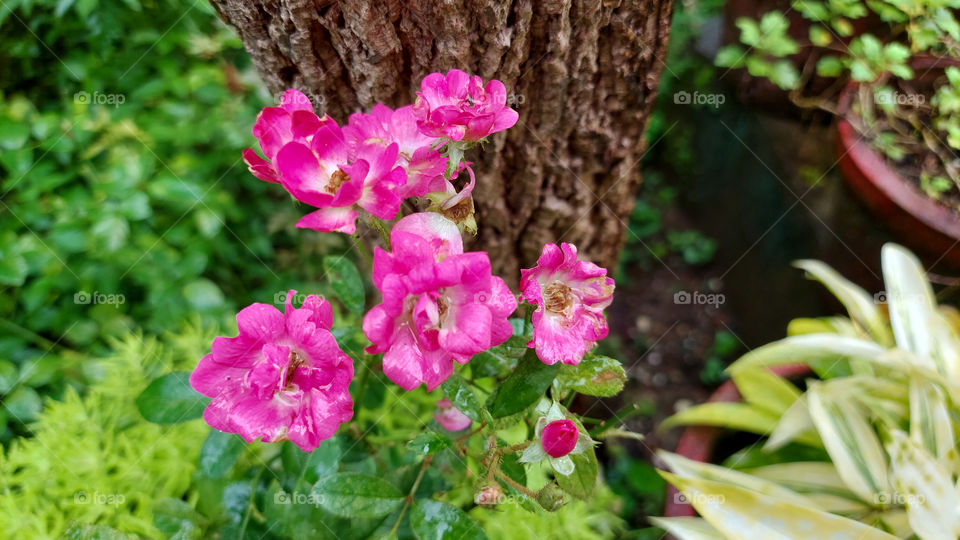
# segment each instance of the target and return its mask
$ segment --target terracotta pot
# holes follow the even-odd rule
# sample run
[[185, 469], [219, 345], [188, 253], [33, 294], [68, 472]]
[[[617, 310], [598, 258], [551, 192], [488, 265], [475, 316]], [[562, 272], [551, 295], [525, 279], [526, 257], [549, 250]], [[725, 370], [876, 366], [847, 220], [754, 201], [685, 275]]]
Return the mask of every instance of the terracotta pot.
[[[849, 185], [874, 215], [882, 221], [908, 246], [942, 260], [951, 266], [960, 267], [960, 214], [940, 204], [923, 193], [916, 184], [903, 177], [888, 165], [884, 157], [864, 140], [849, 121], [839, 116], [836, 123], [837, 135], [836, 143], [840, 167]], [[960, 66], [960, 60], [949, 58], [936, 58], [916, 58], [911, 65], [918, 74], [929, 78], [930, 74], [939, 75], [947, 66]], [[838, 103], [840, 111], [848, 112], [858, 89], [857, 83], [851, 83], [843, 91]]]
[[[714, 449], [722, 430], [721, 428], [704, 426], [692, 426], [685, 429], [678, 443], [676, 453], [689, 459], [702, 462], [708, 462], [712, 459]], [[677, 496], [678, 492], [675, 487], [669, 484], [664, 513], [665, 517], [691, 517], [697, 515], [695, 509]], [[732, 380], [728, 380], [717, 389], [708, 400], [708, 402], [738, 402], [742, 399], [740, 394]], [[813, 373], [807, 364], [791, 364], [769, 368], [772, 372], [782, 377], [791, 378], [807, 375]]]

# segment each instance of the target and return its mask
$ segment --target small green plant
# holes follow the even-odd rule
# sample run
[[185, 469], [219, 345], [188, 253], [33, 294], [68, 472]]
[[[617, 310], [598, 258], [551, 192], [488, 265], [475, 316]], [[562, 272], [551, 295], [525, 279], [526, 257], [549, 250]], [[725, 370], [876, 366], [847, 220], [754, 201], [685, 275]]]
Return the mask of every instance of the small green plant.
[[[728, 369], [745, 401], [736, 403], [710, 403], [687, 409], [667, 420], [666, 425], [690, 424], [711, 425], [755, 433], [764, 437], [763, 443], [735, 454], [722, 465], [703, 464], [666, 452], [660, 454], [672, 472], [661, 472], [700, 513], [701, 518], [657, 518], [655, 522], [679, 538], [828, 538], [831, 534], [870, 539], [918, 538], [928, 540], [960, 537], [960, 486], [957, 479], [960, 465], [956, 439], [960, 422], [958, 375], [960, 371], [960, 338], [946, 311], [938, 308], [930, 285], [917, 258], [901, 247], [889, 244], [883, 248], [883, 272], [887, 291], [872, 296], [822, 263], [803, 260], [797, 265], [823, 284], [846, 306], [850, 318], [800, 319], [790, 323], [790, 337], [749, 352]], [[775, 366], [806, 363], [818, 377], [807, 380], [805, 390], [767, 370]]]
[[[759, 19], [741, 18], [736, 21], [743, 46], [733, 45], [721, 48], [714, 61], [720, 66], [746, 69], [752, 76], [766, 78], [784, 90], [789, 90], [791, 100], [800, 107], [820, 108], [845, 117], [891, 162], [907, 164], [907, 174], [920, 184], [922, 173], [931, 179], [920, 187], [931, 197], [940, 198], [948, 192], [960, 196], [960, 175], [955, 152], [960, 146], [960, 70], [948, 67], [945, 77], [935, 81], [932, 93], [916, 86], [910, 60], [919, 55], [957, 57], [960, 53], [960, 25], [955, 16], [956, 1], [920, 0], [908, 2], [885, 0], [862, 2], [855, 0], [834, 0], [824, 1], [794, 0], [790, 6], [808, 22], [808, 39], [799, 41], [790, 36], [791, 22], [783, 12], [768, 12]], [[859, 92], [849, 110], [839, 110], [836, 93], [847, 79], [859, 83]], [[838, 79], [823, 95], [810, 97], [807, 93], [814, 75]], [[887, 26], [876, 33], [855, 33], [854, 21], [870, 24], [871, 16]], [[922, 165], [909, 167], [910, 155]], [[795, 62], [799, 52], [804, 63], [800, 68]]]

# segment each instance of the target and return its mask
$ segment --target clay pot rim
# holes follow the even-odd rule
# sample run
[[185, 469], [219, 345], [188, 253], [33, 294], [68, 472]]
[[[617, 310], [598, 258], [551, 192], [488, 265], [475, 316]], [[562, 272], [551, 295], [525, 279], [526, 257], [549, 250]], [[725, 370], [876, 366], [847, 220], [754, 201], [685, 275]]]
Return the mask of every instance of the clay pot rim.
[[[888, 165], [882, 155], [871, 147], [848, 120], [845, 116], [839, 116], [836, 123], [841, 151], [840, 160], [849, 160], [877, 190], [897, 206], [928, 227], [946, 236], [960, 240], [960, 214], [939, 203], [925, 194], [913, 183], [902, 176]], [[945, 57], [920, 56], [913, 59], [910, 66], [917, 70], [927, 70], [960, 65], [960, 59]], [[852, 81], [843, 88], [838, 101], [838, 110], [845, 115], [852, 115], [851, 104], [860, 84]]]

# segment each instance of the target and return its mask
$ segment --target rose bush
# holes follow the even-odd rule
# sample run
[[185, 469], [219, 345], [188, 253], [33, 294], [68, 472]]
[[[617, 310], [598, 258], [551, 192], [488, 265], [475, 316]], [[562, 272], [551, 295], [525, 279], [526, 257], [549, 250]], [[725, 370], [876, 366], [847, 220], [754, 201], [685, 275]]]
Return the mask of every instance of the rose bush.
[[[511, 291], [503, 278], [492, 274], [488, 253], [464, 251], [463, 235], [477, 230], [471, 197], [476, 175], [464, 157], [491, 136], [516, 124], [519, 115], [505, 104], [505, 85], [454, 71], [426, 76], [415, 104], [394, 110], [379, 104], [368, 113], [355, 113], [342, 128], [334, 118], [316, 116], [305, 95], [289, 89], [276, 106], [263, 109], [252, 128], [262, 155], [249, 148], [242, 155], [254, 177], [279, 185], [297, 200], [315, 208], [296, 224], [319, 232], [352, 234], [362, 272], [344, 257], [325, 259], [334, 299], [286, 292], [282, 309], [258, 302], [237, 313], [237, 337], [218, 337], [189, 377], [191, 388], [208, 399], [185, 394], [172, 382], [186, 380], [187, 374], [168, 374], [146, 388], [142, 411], [148, 419], [171, 424], [201, 415], [214, 430], [205, 458], [253, 482], [246, 499], [251, 511], [234, 533], [277, 527], [285, 531], [328, 529], [343, 538], [392, 533], [433, 539], [439, 530], [453, 531], [460, 538], [485, 536], [465, 510], [471, 505], [515, 504], [532, 511], [556, 511], [572, 498], [589, 500], [600, 481], [594, 446], [606, 436], [627, 434], [600, 423], [592, 431], [567, 406], [576, 395], [612, 396], [621, 390], [626, 377], [618, 361], [591, 353], [595, 343], [609, 332], [603, 312], [611, 302], [615, 285], [607, 270], [578, 257], [576, 246], [547, 244], [535, 267], [522, 271], [520, 292]], [[299, 491], [308, 492], [311, 508], [275, 508], [261, 490], [290, 505]], [[258, 440], [269, 445], [256, 446], [256, 461], [241, 464], [236, 447]], [[372, 283], [379, 299], [368, 309], [366, 281]], [[371, 256], [363, 232], [379, 232]], [[172, 415], [168, 408], [179, 401], [183, 409]], [[411, 414], [391, 415], [398, 406]], [[445, 212], [456, 206], [467, 212]]]

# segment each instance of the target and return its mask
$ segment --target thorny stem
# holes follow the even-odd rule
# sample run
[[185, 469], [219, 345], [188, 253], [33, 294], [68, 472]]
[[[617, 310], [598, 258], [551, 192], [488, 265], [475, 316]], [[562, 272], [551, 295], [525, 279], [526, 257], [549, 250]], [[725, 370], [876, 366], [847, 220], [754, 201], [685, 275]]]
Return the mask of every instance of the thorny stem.
[[495, 472], [497, 478], [503, 481], [515, 489], [533, 500], [536, 500], [537, 494], [525, 486], [520, 484], [498, 469]]
[[404, 516], [406, 511], [413, 502], [414, 496], [424, 475], [426, 470], [433, 459], [433, 455], [427, 455], [424, 459], [417, 477], [409, 493], [405, 498], [405, 502], [401, 511], [388, 536], [390, 538], [394, 537]]

